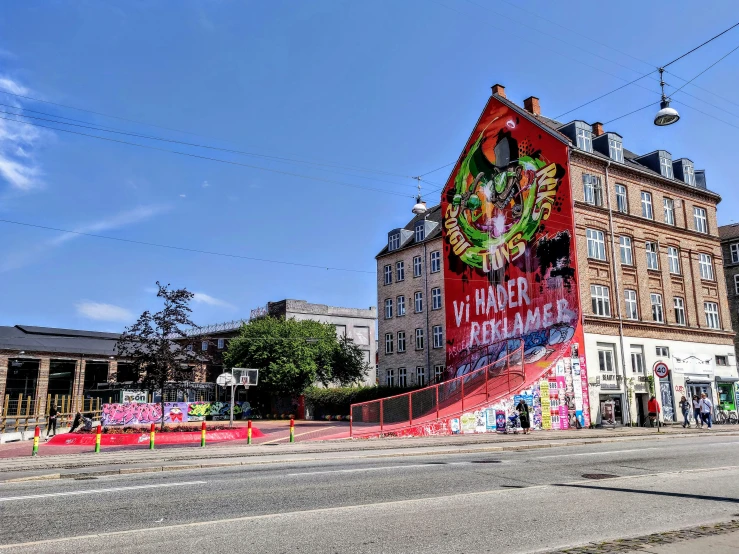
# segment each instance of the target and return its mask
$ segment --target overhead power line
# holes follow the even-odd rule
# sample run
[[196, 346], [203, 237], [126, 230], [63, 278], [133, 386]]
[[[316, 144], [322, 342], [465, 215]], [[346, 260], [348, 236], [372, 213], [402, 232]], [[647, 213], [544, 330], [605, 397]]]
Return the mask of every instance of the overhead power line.
[[336, 180], [270, 168], [207, 156], [191, 153], [173, 150], [127, 141], [65, 129], [0, 116], [0, 119], [11, 121], [20, 124], [44, 128], [56, 131], [122, 144], [184, 156], [254, 169], [285, 175], [334, 184], [347, 187], [373, 191], [407, 198], [413, 196], [383, 189], [363, 186]]
[[23, 222], [4, 219], [0, 219], [0, 223], [4, 223], [58, 232], [134, 244], [209, 255], [247, 260], [266, 263], [270, 263], [335, 271], [339, 271], [368, 274], [375, 274], [375, 271], [370, 271], [347, 268], [324, 266], [260, 258], [228, 253], [209, 251], [197, 249], [164, 244], [122, 238], [77, 231]]

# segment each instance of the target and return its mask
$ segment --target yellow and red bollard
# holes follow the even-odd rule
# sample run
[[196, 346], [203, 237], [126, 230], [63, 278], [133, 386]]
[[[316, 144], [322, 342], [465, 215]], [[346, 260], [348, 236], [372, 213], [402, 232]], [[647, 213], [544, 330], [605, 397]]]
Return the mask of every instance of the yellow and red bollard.
[[98, 425], [96, 431], [95, 446], [94, 450], [95, 454], [100, 452], [101, 440], [102, 429], [102, 425]]
[[201, 442], [200, 446], [205, 448], [206, 442], [206, 422], [202, 420], [201, 429]]
[[40, 437], [40, 427], [37, 425], [35, 428], [34, 435], [32, 452], [32, 456], [37, 456]]
[[295, 418], [291, 417], [290, 422], [290, 435], [289, 442], [292, 443], [294, 442], [294, 419]]
[[252, 421], [248, 419], [247, 430], [247, 443], [248, 445], [252, 444]]
[[150, 438], [149, 449], [154, 451], [155, 447], [155, 433], [156, 435], [155, 427], [155, 423], [151, 423], [150, 430]]

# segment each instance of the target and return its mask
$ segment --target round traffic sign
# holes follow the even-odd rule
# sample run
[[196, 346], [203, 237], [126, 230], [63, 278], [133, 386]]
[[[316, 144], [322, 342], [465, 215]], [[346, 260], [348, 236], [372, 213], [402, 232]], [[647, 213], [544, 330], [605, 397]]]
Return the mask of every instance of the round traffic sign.
[[661, 378], [665, 378], [668, 376], [669, 370], [668, 366], [663, 362], [657, 362], [654, 366], [654, 372], [657, 377]]

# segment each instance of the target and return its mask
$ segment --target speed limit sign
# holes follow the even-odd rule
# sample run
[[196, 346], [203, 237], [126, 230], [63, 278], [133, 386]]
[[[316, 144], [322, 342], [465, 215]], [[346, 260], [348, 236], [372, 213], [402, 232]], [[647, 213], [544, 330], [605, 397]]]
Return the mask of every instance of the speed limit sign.
[[657, 377], [661, 378], [665, 378], [668, 376], [669, 370], [668, 366], [663, 362], [657, 362], [654, 366], [654, 372]]

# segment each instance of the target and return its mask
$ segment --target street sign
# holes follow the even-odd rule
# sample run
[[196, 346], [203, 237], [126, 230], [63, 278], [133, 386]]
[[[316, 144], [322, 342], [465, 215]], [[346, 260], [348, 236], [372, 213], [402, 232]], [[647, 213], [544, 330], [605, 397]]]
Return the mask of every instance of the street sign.
[[669, 373], [669, 369], [665, 362], [659, 362], [655, 363], [654, 367], [654, 371], [655, 375], [659, 378], [666, 378]]

